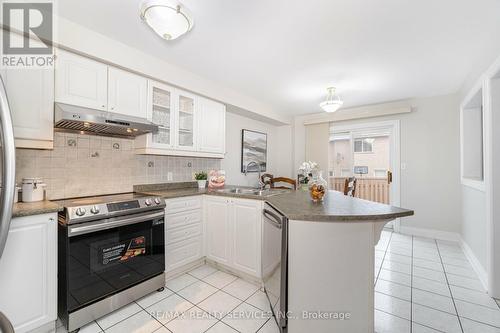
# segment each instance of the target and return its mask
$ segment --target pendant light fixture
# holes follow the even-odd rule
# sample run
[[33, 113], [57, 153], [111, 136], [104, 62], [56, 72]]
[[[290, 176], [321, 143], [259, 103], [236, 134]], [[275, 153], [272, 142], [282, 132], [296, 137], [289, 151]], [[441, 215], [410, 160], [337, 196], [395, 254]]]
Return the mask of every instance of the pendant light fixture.
[[181, 4], [175, 0], [146, 0], [142, 2], [140, 15], [142, 20], [148, 24], [159, 36], [167, 40], [173, 40], [185, 34], [191, 30], [194, 23], [190, 12]]
[[331, 113], [335, 112], [336, 111], [343, 105], [343, 101], [340, 98], [335, 92], [335, 87], [331, 87], [327, 88], [327, 96], [326, 100], [321, 103], [320, 102], [320, 107], [325, 111]]

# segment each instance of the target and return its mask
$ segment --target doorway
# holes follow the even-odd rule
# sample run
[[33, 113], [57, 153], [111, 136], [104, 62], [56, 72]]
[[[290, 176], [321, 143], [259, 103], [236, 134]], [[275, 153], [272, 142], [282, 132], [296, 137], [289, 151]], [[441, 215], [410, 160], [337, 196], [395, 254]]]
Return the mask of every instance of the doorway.
[[[328, 177], [329, 189], [343, 192], [346, 178], [351, 177], [356, 177], [357, 181], [355, 197], [376, 202], [398, 206], [400, 205], [400, 138], [399, 120], [394, 121], [374, 122], [350, 125], [338, 125], [334, 123], [330, 123], [329, 154], [329, 168]], [[387, 224], [385, 228], [392, 228], [399, 233], [399, 219]]]

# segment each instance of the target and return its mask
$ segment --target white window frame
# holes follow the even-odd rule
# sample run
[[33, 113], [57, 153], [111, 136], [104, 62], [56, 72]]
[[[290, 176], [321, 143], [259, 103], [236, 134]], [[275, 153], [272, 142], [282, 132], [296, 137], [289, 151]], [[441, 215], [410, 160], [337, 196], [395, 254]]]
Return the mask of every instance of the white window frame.
[[[365, 140], [370, 139], [376, 140], [374, 139], [376, 138], [356, 138], [353, 143], [354, 145], [353, 153], [373, 153], [373, 143], [370, 144], [371, 149], [369, 150], [365, 150]], [[357, 151], [355, 150], [356, 146], [356, 141], [361, 141], [361, 147], [362, 151]]]

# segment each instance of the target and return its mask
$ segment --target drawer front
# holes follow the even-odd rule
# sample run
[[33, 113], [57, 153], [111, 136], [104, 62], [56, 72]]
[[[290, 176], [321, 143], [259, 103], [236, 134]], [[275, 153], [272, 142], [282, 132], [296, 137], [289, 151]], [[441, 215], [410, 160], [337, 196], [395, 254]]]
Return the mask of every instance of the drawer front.
[[185, 211], [202, 208], [201, 207], [201, 197], [197, 196], [199, 197], [188, 197], [176, 199], [168, 200], [166, 202], [166, 213], [167, 215]]
[[190, 211], [180, 213], [173, 215], [168, 215], [165, 217], [166, 225], [167, 230], [170, 229], [181, 227], [196, 223], [201, 223], [202, 217], [201, 210], [196, 210]]
[[197, 237], [192, 239], [171, 245], [166, 247], [166, 270], [170, 271], [201, 258], [202, 256], [202, 237]]
[[202, 232], [202, 223], [198, 223], [186, 227], [180, 228], [176, 228], [166, 231], [166, 244], [169, 245], [174, 243], [192, 238], [196, 236], [201, 236]]

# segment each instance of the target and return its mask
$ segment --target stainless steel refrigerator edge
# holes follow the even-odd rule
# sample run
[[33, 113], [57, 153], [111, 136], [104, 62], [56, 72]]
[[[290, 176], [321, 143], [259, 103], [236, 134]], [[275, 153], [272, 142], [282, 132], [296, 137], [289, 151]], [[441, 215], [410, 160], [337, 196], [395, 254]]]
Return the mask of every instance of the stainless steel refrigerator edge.
[[268, 203], [265, 203], [263, 211], [263, 219], [264, 217], [263, 230], [262, 261], [262, 277], [266, 294], [276, 319], [280, 332], [287, 333], [287, 302], [288, 280], [287, 274], [288, 256], [288, 219], [280, 212]]
[[[3, 81], [0, 76], [0, 136], [1, 134], [0, 148], [2, 151], [2, 177], [1, 175], [2, 185], [0, 195], [0, 260], [3, 253], [6, 243], [11, 221], [15, 187], [15, 145], [12, 121], [10, 109]], [[0, 311], [0, 332], [9, 333], [14, 331], [12, 325], [6, 316]], [[5, 274], [9, 272], [1, 272]]]

